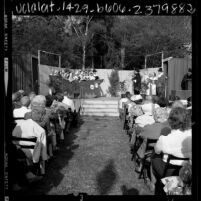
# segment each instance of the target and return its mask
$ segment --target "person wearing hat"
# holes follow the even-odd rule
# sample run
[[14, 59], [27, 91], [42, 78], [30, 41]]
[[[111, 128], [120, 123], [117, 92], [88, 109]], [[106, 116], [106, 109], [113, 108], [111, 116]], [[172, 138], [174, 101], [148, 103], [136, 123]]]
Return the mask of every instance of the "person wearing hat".
[[132, 80], [133, 81], [134, 93], [135, 94], [140, 94], [141, 86], [141, 76], [139, 72], [139, 69], [135, 69], [134, 72], [134, 76]]
[[22, 96], [21, 96], [20, 92], [16, 92], [12, 94], [12, 100], [13, 110], [19, 108], [21, 108], [21, 104], [20, 100]]
[[[13, 117], [16, 118], [24, 119], [26, 113], [30, 112], [31, 110], [32, 109], [28, 109], [28, 107], [30, 103], [30, 98], [27, 96], [25, 96], [20, 99], [21, 107], [19, 108], [14, 109], [13, 112]], [[16, 123], [20, 121], [21, 120], [16, 120]]]
[[159, 97], [165, 97], [165, 90], [167, 77], [164, 75], [162, 68], [159, 68], [158, 73], [156, 84], [156, 95]]
[[143, 100], [142, 96], [139, 94], [137, 95], [135, 95], [131, 96], [131, 101], [135, 102], [137, 104], [141, 104]]
[[184, 76], [181, 83], [181, 89], [184, 90], [192, 90], [190, 88], [189, 81], [192, 80], [192, 69], [190, 68], [189, 67], [188, 71]]

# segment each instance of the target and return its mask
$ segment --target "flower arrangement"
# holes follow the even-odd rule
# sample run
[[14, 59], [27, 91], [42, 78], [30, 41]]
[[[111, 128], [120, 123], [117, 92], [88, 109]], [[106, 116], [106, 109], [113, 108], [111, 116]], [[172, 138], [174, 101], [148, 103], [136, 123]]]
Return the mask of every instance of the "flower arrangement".
[[55, 76], [60, 77], [71, 82], [76, 80], [80, 81], [91, 80], [98, 80], [99, 78], [96, 74], [96, 70], [91, 69], [83, 70], [77, 70], [74, 72], [67, 69], [56, 70], [52, 69], [52, 73], [51, 71], [50, 76]]

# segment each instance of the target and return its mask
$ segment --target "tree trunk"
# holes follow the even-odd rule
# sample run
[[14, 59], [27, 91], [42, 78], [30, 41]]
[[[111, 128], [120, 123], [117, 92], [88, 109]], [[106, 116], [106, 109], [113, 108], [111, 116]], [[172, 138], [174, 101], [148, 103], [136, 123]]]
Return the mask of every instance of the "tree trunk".
[[86, 46], [87, 45], [83, 44], [83, 53], [82, 62], [83, 66], [82, 64], [82, 70], [85, 70], [85, 65], [86, 51]]
[[125, 47], [122, 47], [121, 50], [121, 69], [124, 69], [125, 65], [124, 63], [125, 61]]
[[92, 52], [92, 67], [94, 70], [94, 56]]

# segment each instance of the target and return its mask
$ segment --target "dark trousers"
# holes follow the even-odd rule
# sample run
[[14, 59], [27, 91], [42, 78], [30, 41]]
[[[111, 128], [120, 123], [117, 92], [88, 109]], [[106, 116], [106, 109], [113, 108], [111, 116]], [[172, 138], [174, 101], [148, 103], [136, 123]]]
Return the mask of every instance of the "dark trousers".
[[164, 174], [165, 169], [166, 165], [166, 162], [163, 161], [161, 157], [161, 155], [155, 154], [154, 154], [151, 159], [152, 163], [153, 173], [157, 180], [159, 179], [159, 180], [163, 178], [163, 176], [167, 177], [168, 176], [175, 176], [179, 175], [179, 171], [181, 167], [182, 166], [178, 166], [169, 164], [168, 168], [165, 175]]
[[9, 178], [11, 178], [12, 183], [18, 182], [21, 183], [25, 181], [25, 175], [28, 171], [29, 173], [29, 169], [26, 163], [26, 157], [24, 153], [21, 149], [16, 149], [15, 145], [11, 144], [10, 148], [9, 157], [9, 170], [10, 170], [9, 174]]
[[164, 191], [163, 190], [164, 185], [163, 184], [161, 181], [162, 178], [170, 176], [177, 176], [179, 175], [179, 171], [181, 167], [182, 166], [177, 166], [169, 164], [168, 168], [165, 175], [164, 174], [165, 169], [166, 165], [166, 163], [162, 160], [161, 155], [154, 154], [151, 159], [152, 165], [152, 172], [156, 180], [155, 187], [155, 195], [166, 195]]

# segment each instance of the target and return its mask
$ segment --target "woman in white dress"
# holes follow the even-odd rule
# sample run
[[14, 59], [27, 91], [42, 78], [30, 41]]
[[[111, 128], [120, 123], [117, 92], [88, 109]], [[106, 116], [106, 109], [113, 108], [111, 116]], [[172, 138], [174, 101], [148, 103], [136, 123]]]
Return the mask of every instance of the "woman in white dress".
[[151, 74], [153, 73], [150, 73], [148, 78], [147, 81], [149, 84], [148, 83], [147, 95], [152, 96], [152, 95], [156, 95], [156, 82], [157, 78], [155, 73]]

